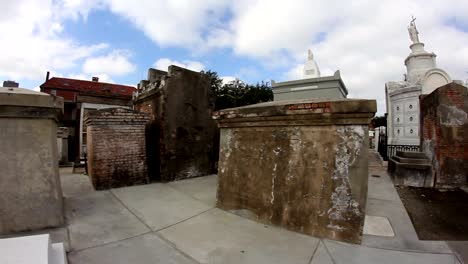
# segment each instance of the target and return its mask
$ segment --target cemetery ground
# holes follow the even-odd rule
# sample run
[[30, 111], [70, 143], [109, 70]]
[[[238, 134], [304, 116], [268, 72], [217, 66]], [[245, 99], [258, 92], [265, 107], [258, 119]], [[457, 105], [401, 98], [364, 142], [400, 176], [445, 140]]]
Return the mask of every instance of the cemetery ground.
[[468, 194], [459, 188], [451, 189], [420, 188], [400, 186], [396, 188], [406, 208], [418, 235], [421, 240], [468, 240], [468, 212]]
[[256, 222], [216, 208], [217, 175], [213, 175], [166, 183], [157, 183], [99, 191], [95, 191], [86, 175], [72, 173], [71, 168], [61, 168], [61, 176], [62, 186], [65, 199], [66, 221], [65, 227], [40, 231], [36, 233], [50, 233], [54, 242], [64, 242], [68, 253], [68, 259], [70, 264], [113, 263], [305, 263], [361, 263], [435, 263], [468, 263], [466, 253], [468, 246], [468, 241], [448, 241], [420, 240], [397, 192], [386, 172], [386, 168], [381, 165], [373, 152], [369, 156], [369, 184], [366, 221], [362, 244], [356, 245], [312, 237]]

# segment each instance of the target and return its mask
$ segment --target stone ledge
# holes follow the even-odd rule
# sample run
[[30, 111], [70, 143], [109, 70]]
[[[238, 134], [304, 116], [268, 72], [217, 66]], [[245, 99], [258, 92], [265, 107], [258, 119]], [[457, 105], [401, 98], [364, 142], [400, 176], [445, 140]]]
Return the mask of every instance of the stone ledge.
[[263, 117], [295, 115], [331, 114], [342, 114], [346, 116], [351, 116], [354, 114], [369, 114], [373, 116], [377, 109], [376, 100], [347, 99], [306, 99], [308, 100], [276, 101], [251, 105], [235, 108], [226, 109], [218, 111], [213, 114], [214, 119], [250, 118], [257, 117]]

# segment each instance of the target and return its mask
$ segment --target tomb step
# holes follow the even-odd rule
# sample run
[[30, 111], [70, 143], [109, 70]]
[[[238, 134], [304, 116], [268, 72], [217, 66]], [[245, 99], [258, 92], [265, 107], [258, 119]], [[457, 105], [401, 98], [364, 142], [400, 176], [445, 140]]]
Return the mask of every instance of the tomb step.
[[67, 264], [67, 260], [65, 248], [63, 243], [56, 243], [52, 244], [52, 250], [51, 255], [49, 259], [49, 264]]
[[405, 158], [397, 156], [396, 156], [391, 157], [391, 158], [401, 163], [417, 164], [426, 165], [431, 165], [430, 161], [427, 159], [423, 159], [409, 158]]
[[422, 152], [403, 151], [402, 151], [397, 151], [396, 154], [396, 156], [404, 158], [421, 159], [427, 159], [426, 155]]
[[27, 236], [10, 238], [0, 239], [0, 263], [28, 264], [58, 264], [67, 263], [63, 243], [51, 244], [49, 234], [44, 234], [42, 235]]
[[397, 151], [396, 155], [389, 158], [389, 161], [387, 169], [395, 185], [400, 185], [418, 187], [433, 187], [434, 183], [434, 174], [431, 162], [422, 152], [415, 152]]

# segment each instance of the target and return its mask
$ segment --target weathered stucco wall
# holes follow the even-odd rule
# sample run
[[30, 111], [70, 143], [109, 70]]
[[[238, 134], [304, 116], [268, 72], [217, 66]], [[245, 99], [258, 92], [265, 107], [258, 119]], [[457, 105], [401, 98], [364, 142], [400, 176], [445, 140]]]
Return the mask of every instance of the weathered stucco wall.
[[215, 116], [221, 128], [218, 198], [217, 207], [246, 215], [262, 222], [282, 226], [288, 229], [311, 235], [355, 243], [359, 243], [361, 239], [367, 197], [368, 143], [368, 124], [376, 109], [375, 101], [359, 100], [303, 102], [291, 101], [269, 103], [219, 111]]
[[152, 179], [166, 181], [206, 175], [213, 173], [214, 165], [214, 137], [216, 129], [216, 124], [211, 118], [214, 99], [211, 92], [209, 78], [201, 73], [174, 66], [170, 66], [166, 77], [160, 74], [153, 76], [154, 71], [149, 71], [149, 81], [146, 88], [141, 88], [135, 100], [135, 109], [151, 114], [153, 120], [147, 127], [147, 136], [148, 160], [150, 172]]
[[437, 89], [429, 95], [420, 97], [422, 133], [421, 149], [431, 161], [435, 172], [435, 185], [440, 187], [447, 186], [459, 186], [468, 184], [468, 92], [466, 87], [455, 83], [451, 83]]
[[0, 144], [1, 148], [0, 157], [0, 234], [40, 229], [64, 225], [63, 201], [58, 168], [57, 131], [56, 119], [63, 108], [63, 99], [15, 87], [12, 91], [0, 88], [0, 125], [1, 131]]
[[140, 184], [145, 184], [149, 182], [147, 170], [145, 143], [145, 125], [151, 120], [148, 114], [122, 108], [107, 109], [89, 112], [85, 118], [85, 123], [87, 127], [87, 145], [88, 173], [95, 189], [104, 189], [135, 185]]

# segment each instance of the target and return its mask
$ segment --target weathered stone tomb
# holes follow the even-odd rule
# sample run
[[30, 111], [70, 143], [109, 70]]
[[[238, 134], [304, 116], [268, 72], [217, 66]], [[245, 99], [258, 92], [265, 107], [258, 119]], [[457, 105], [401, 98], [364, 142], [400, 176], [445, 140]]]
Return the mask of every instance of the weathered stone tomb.
[[0, 87], [0, 149], [0, 234], [39, 229], [64, 225], [63, 199], [58, 168], [57, 131], [57, 123], [59, 115], [63, 112], [63, 99], [43, 93], [20, 88], [10, 88]]
[[152, 69], [148, 70], [148, 80], [142, 80], [138, 86], [138, 90], [134, 94], [134, 109], [150, 114], [152, 119], [146, 129], [146, 136], [148, 167], [151, 180], [162, 181], [169, 181], [212, 174], [214, 169], [215, 153], [214, 141], [216, 130], [216, 123], [212, 120], [211, 115], [214, 108], [214, 99], [211, 89], [209, 78], [204, 74], [172, 65], [167, 72]]
[[218, 175], [219, 181], [217, 196], [217, 206], [223, 209], [247, 215], [261, 222], [281, 226], [291, 230], [315, 236], [360, 244], [366, 206], [368, 170], [368, 125], [376, 110], [376, 100], [354, 100], [350, 99], [330, 100], [317, 100], [289, 101], [271, 102], [224, 110], [215, 113], [214, 117], [218, 122], [220, 129], [220, 155]]
[[429, 95], [425, 95], [420, 97], [422, 130], [421, 141], [421, 148], [432, 163], [434, 170], [434, 185], [437, 187], [453, 187], [466, 185], [468, 182], [468, 88], [462, 85], [453, 82], [438, 88]]

